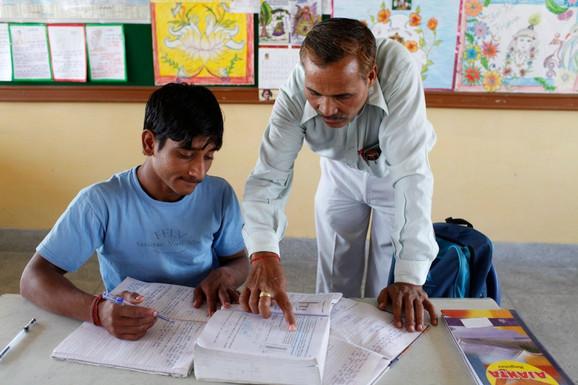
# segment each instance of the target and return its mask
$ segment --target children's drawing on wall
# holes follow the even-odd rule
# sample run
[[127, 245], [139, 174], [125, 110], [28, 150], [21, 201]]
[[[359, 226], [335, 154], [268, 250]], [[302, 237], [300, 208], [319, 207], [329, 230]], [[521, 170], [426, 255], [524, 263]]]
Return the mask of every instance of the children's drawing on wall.
[[321, 20], [321, 0], [262, 0], [259, 16], [259, 45], [262, 46], [300, 45], [313, 25]]
[[511, 39], [507, 47], [503, 72], [503, 76], [518, 77], [523, 77], [532, 72], [538, 49], [539, 39], [533, 27], [539, 23], [540, 19], [539, 15], [533, 15], [528, 21], [528, 26], [516, 32]]
[[458, 28], [459, 6], [460, 0], [448, 0], [443, 3], [425, 0], [366, 0], [362, 2], [353, 2], [349, 0], [334, 0], [334, 16], [355, 18], [364, 22], [372, 31], [377, 38], [389, 38], [397, 41], [406, 47], [420, 67], [425, 89], [452, 89], [454, 76], [456, 41], [456, 32]]
[[473, 0], [464, 0], [463, 7], [464, 16], [460, 34], [462, 43], [458, 55], [458, 64], [456, 90], [462, 91], [511, 92], [556, 92], [561, 93], [576, 92], [578, 88], [578, 24], [577, 20], [578, 0], [495, 0], [491, 1]]
[[286, 0], [266, 0], [261, 3], [259, 15], [259, 45], [289, 45], [290, 23], [289, 2]]
[[578, 91], [578, 24], [574, 24], [566, 34], [556, 33], [554, 39], [549, 43], [556, 48], [554, 52], [545, 59], [544, 64], [546, 68], [546, 78], [554, 81], [557, 87], [557, 92], [564, 92], [562, 91], [574, 92]]
[[209, 85], [231, 84], [254, 85], [253, 54], [253, 16], [241, 13], [230, 13], [226, 3], [218, 2], [181, 2], [159, 1], [153, 2], [152, 15], [154, 49], [155, 84], [163, 84], [174, 81], [190, 82]]
[[321, 1], [313, 0], [296, 0], [298, 1], [293, 1], [290, 9], [292, 22], [291, 39], [291, 44], [297, 45], [301, 45], [307, 34], [317, 22], [321, 21]]

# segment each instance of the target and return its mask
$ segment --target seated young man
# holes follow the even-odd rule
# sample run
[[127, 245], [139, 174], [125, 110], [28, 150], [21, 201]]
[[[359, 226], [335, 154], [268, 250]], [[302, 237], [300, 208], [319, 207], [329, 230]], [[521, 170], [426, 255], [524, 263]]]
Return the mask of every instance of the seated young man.
[[[39, 246], [23, 272], [20, 284], [21, 295], [51, 312], [101, 325], [117, 338], [133, 340], [140, 339], [155, 322], [157, 314], [153, 309], [140, 306], [120, 306], [79, 290], [65, 277], [66, 273], [80, 268], [96, 250], [101, 274], [106, 290], [111, 290], [128, 276], [148, 282], [161, 282], [196, 287], [194, 304], [197, 308], [207, 301], [209, 315], [215, 311], [218, 302], [226, 306], [237, 299], [236, 288], [244, 282], [248, 271], [248, 261], [241, 233], [243, 223], [237, 199], [231, 186], [223, 179], [207, 175], [215, 154], [222, 146], [223, 120], [218, 101], [207, 88], [183, 84], [169, 84], [153, 92], [147, 103], [142, 141], [143, 154], [147, 157], [142, 165], [114, 175], [108, 180], [85, 188], [74, 199]], [[124, 298], [136, 305], [144, 299], [136, 293], [124, 293]]]

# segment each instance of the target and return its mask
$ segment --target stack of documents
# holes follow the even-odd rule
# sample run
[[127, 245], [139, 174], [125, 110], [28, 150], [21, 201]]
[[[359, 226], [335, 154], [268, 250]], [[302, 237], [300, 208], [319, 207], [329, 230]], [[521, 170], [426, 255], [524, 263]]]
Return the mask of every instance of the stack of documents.
[[297, 321], [297, 331], [290, 332], [279, 307], [273, 307], [271, 317], [264, 320], [261, 316], [245, 312], [238, 306], [216, 312], [209, 321], [197, 341], [195, 348], [195, 358], [194, 369], [196, 378], [202, 380], [243, 383], [301, 385], [321, 385], [323, 376], [329, 339], [330, 323], [329, 318], [332, 305], [340, 299], [341, 294], [299, 294], [289, 293]]

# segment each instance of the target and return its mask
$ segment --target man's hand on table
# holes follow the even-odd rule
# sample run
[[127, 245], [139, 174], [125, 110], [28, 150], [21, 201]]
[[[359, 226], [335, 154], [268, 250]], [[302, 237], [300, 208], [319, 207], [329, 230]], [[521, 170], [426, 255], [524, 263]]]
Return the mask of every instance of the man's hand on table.
[[436, 311], [434, 306], [421, 286], [401, 282], [397, 282], [388, 286], [381, 291], [377, 299], [378, 309], [385, 310], [388, 304], [392, 305], [394, 325], [399, 328], [405, 327], [408, 332], [419, 331], [424, 330], [424, 320], [426, 311], [429, 313], [431, 324], [435, 326], [438, 322]]
[[250, 272], [240, 297], [240, 303], [245, 311], [261, 314], [263, 318], [269, 318], [271, 314], [271, 301], [275, 300], [277, 304], [282, 311], [289, 326], [289, 330], [296, 330], [296, 321], [293, 313], [291, 304], [287, 295], [285, 287], [286, 282], [281, 264], [277, 254], [269, 252], [256, 252], [251, 257], [251, 263]]
[[211, 271], [205, 279], [195, 288], [193, 306], [197, 309], [206, 302], [208, 306], [207, 311], [207, 316], [212, 316], [218, 308], [219, 303], [225, 308], [229, 308], [231, 303], [238, 303], [238, 296], [236, 288], [234, 275], [230, 272], [230, 268], [224, 266]]

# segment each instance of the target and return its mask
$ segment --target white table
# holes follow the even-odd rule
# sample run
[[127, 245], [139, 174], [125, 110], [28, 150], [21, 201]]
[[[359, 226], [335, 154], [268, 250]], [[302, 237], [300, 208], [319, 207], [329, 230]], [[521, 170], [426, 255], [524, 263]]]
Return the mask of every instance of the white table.
[[[0, 295], [0, 347], [4, 346], [33, 317], [37, 319], [38, 324], [34, 326], [28, 336], [0, 362], [0, 385], [26, 385], [30, 384], [57, 385], [80, 384], [101, 385], [192, 384], [216, 384], [196, 381], [193, 376], [183, 379], [110, 368], [92, 366], [54, 360], [50, 356], [53, 349], [70, 333], [79, 326], [80, 322], [50, 313], [39, 308], [17, 294]], [[471, 385], [473, 381], [444, 324], [442, 322], [436, 327], [432, 327], [414, 343], [377, 383], [379, 385], [393, 384], [446, 385]], [[490, 309], [499, 308], [492, 299], [433, 299], [436, 309], [465, 309], [469, 308]]]

